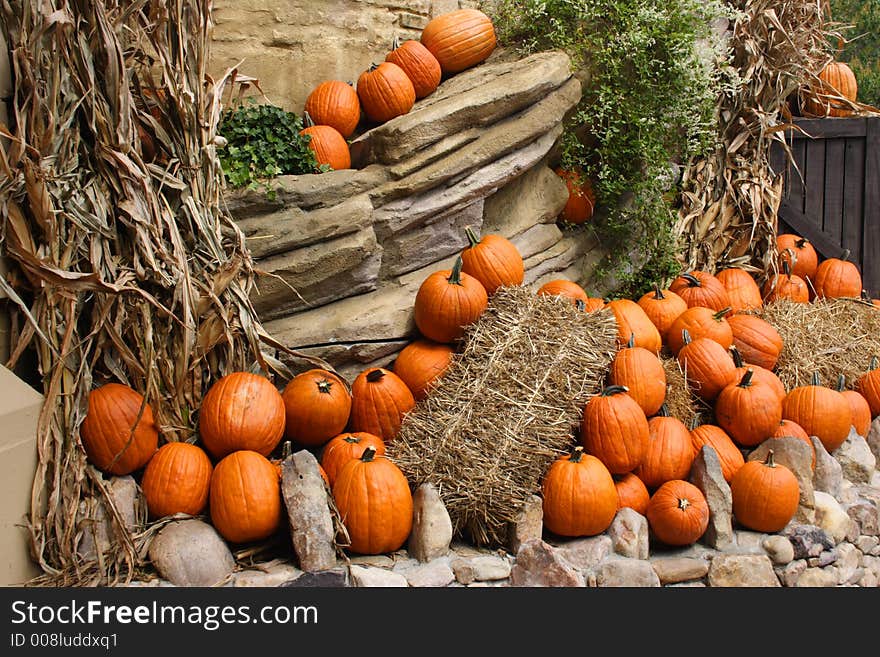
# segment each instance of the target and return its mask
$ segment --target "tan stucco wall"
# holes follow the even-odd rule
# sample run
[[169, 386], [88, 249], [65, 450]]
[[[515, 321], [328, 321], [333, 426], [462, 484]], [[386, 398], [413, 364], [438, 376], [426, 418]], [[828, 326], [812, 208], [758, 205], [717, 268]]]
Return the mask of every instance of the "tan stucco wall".
[[355, 83], [359, 74], [373, 63], [383, 60], [396, 33], [402, 40], [418, 37], [430, 17], [465, 6], [474, 6], [479, 3], [466, 0], [383, 0], [215, 0], [211, 73], [217, 76], [237, 64], [241, 73], [258, 78], [262, 89], [269, 101], [289, 111], [300, 113], [307, 95], [318, 83], [326, 79], [337, 79]]

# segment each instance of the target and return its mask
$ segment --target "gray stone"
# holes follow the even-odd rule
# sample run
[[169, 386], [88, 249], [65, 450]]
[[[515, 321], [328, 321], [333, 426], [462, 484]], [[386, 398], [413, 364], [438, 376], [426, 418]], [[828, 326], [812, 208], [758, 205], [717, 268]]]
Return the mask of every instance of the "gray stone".
[[880, 415], [879, 417], [874, 418], [870, 426], [870, 428], [866, 438], [867, 443], [871, 451], [878, 463], [880, 463]]
[[225, 541], [211, 525], [196, 519], [187, 519], [171, 522], [164, 526], [152, 540], [148, 550], [150, 560], [161, 576], [177, 586], [198, 587], [208, 587], [220, 585], [231, 575], [235, 566], [235, 561]]
[[819, 555], [822, 551], [831, 549], [836, 545], [834, 541], [824, 529], [815, 525], [791, 524], [781, 531], [790, 541], [794, 549], [794, 559], [799, 560]]
[[749, 453], [747, 460], [752, 461], [757, 460], [763, 462], [771, 448], [774, 454], [774, 460], [776, 464], [786, 467], [795, 475], [799, 486], [799, 504], [793, 519], [798, 522], [811, 523], [814, 519], [815, 508], [813, 486], [812, 453], [808, 445], [803, 441], [794, 437], [783, 437], [772, 441], [764, 441]]
[[849, 532], [854, 522], [833, 496], [818, 491], [815, 495], [815, 524], [826, 532], [836, 544], [844, 540]]
[[601, 562], [613, 552], [613, 540], [605, 533], [598, 536], [568, 540], [557, 545], [558, 552], [565, 561], [574, 568], [581, 571], [589, 570]]
[[601, 587], [661, 587], [661, 582], [651, 563], [645, 560], [621, 557], [616, 557], [604, 561], [595, 567], [596, 586]]
[[404, 232], [390, 235], [382, 241], [383, 253], [380, 275], [386, 278], [410, 272], [432, 264], [450, 256], [459, 254], [469, 243], [464, 229], [470, 227], [477, 235], [481, 234], [483, 199], [478, 200], [461, 209], [432, 218], [423, 225]]
[[[376, 342], [359, 342], [343, 344], [332, 344], [319, 347], [303, 348], [297, 351], [308, 356], [321, 359], [331, 366], [337, 373], [351, 383], [360, 372], [370, 367], [384, 366], [392, 362], [398, 354], [410, 341], [405, 339]], [[309, 363], [305, 366], [282, 353], [281, 360], [286, 363], [295, 374], [314, 366]]]
[[510, 580], [511, 586], [522, 587], [581, 587], [586, 586], [584, 576], [565, 561], [557, 549], [539, 539], [532, 539], [523, 543], [517, 553], [511, 572]]
[[808, 567], [806, 559], [798, 559], [776, 570], [777, 576], [784, 587], [795, 587], [799, 578]]
[[358, 555], [354, 556], [351, 556], [349, 560], [351, 564], [366, 567], [373, 567], [389, 569], [395, 567], [395, 560], [387, 555]]
[[838, 581], [838, 575], [835, 568], [807, 568], [800, 576], [797, 580], [795, 586], [799, 588], [812, 587], [833, 587], [837, 585]]
[[872, 536], [876, 536], [880, 535], [880, 505], [872, 500], [861, 499], [853, 503], [845, 506], [846, 512], [849, 516], [858, 526], [860, 535]]
[[310, 451], [303, 449], [286, 458], [282, 465], [282, 477], [281, 486], [283, 498], [287, 512], [292, 543], [301, 569], [307, 572], [326, 570], [336, 566], [336, 554], [335, 531], [326, 488], [320, 473], [318, 461]]
[[[557, 245], [563, 238], [563, 232], [554, 224], [538, 224], [511, 238], [511, 241], [523, 258], [524, 262], [529, 261], [532, 265], [535, 262], [528, 260], [536, 255]], [[529, 277], [537, 275], [533, 273]]]
[[856, 542], [856, 547], [863, 553], [868, 554], [880, 544], [880, 537], [871, 535], [861, 535]]
[[816, 464], [813, 479], [814, 490], [828, 493], [838, 499], [843, 482], [843, 474], [842, 467], [839, 461], [829, 454], [821, 441], [818, 437], [811, 436], [810, 439], [814, 447], [816, 455]]
[[742, 554], [766, 554], [764, 543], [769, 535], [764, 533], [748, 530], [739, 529], [734, 531], [735, 539], [735, 546], [729, 546], [724, 552]]
[[646, 518], [631, 508], [626, 507], [619, 510], [608, 529], [607, 534], [611, 538], [614, 552], [622, 556], [637, 559], [647, 559], [649, 555], [649, 538], [648, 523]]
[[286, 587], [307, 588], [346, 588], [352, 586], [351, 579], [348, 568], [340, 567], [331, 569], [313, 572], [306, 572], [295, 579], [284, 583], [280, 586]]
[[304, 572], [291, 563], [277, 562], [262, 563], [250, 568], [236, 572], [232, 576], [231, 581], [232, 587], [276, 587], [293, 580], [302, 575]]
[[852, 427], [847, 438], [834, 452], [834, 458], [841, 464], [844, 478], [854, 483], [869, 482], [876, 468], [877, 460], [871, 450], [865, 438], [858, 434]]
[[267, 321], [290, 315], [298, 311], [374, 290], [378, 285], [378, 277], [382, 259], [382, 250], [378, 245], [372, 227], [332, 240], [297, 249], [258, 261], [258, 267], [267, 274], [257, 280], [256, 290], [251, 294], [253, 305], [262, 318]]
[[658, 576], [660, 583], [664, 585], [681, 583], [701, 579], [707, 575], [709, 568], [709, 561], [697, 558], [677, 558], [662, 557], [650, 559], [651, 564]]
[[524, 264], [526, 271], [524, 278], [524, 283], [529, 284], [534, 280], [549, 272], [563, 270], [582, 257], [584, 253], [590, 252], [598, 249], [599, 244], [598, 239], [593, 232], [581, 232], [565, 236], [560, 241], [550, 248], [536, 254], [525, 260]]
[[388, 587], [409, 587], [407, 579], [402, 575], [383, 568], [352, 565], [350, 568], [352, 579], [355, 587], [369, 588]]
[[561, 177], [543, 163], [539, 163], [501, 188], [485, 200], [483, 219], [483, 232], [499, 234], [509, 239], [522, 234], [532, 227], [543, 224], [555, 224], [557, 218], [568, 199], [568, 189]]
[[880, 585], [880, 581], [875, 573], [865, 570], [862, 575], [858, 582], [858, 586], [863, 587], [870, 588], [874, 588]]
[[409, 536], [407, 548], [411, 556], [422, 562], [429, 562], [448, 554], [453, 534], [451, 519], [447, 510], [441, 499], [435, 486], [430, 483], [424, 483], [418, 487], [413, 495], [413, 525]]
[[836, 549], [823, 551], [818, 557], [812, 557], [807, 560], [808, 566], [813, 567], [824, 567], [836, 563], [838, 556]]
[[774, 565], [785, 565], [791, 562], [794, 558], [794, 548], [791, 542], [787, 537], [779, 535], [772, 535], [766, 537], [762, 543], [762, 546]]
[[861, 567], [861, 554], [857, 547], [850, 543], [842, 543], [836, 547], [837, 557], [836, 566], [838, 574], [838, 584], [856, 584], [862, 576], [864, 571]]
[[516, 519], [508, 524], [507, 549], [512, 554], [517, 554], [524, 543], [534, 539], [541, 539], [543, 531], [543, 502], [540, 496], [533, 495], [527, 498], [518, 512]]
[[708, 583], [710, 587], [781, 587], [780, 582], [775, 573], [769, 557], [765, 555], [739, 554], [722, 554], [713, 558], [708, 573]]
[[457, 582], [466, 585], [470, 584], [476, 581], [475, 570], [471, 563], [471, 559], [462, 557], [456, 557], [451, 560], [451, 566]]
[[420, 564], [407, 570], [404, 575], [410, 586], [415, 587], [444, 587], [449, 585], [455, 580], [455, 576], [450, 566], [449, 558], [441, 557], [428, 562]]
[[483, 555], [474, 557], [458, 557], [452, 560], [451, 565], [457, 581], [463, 584], [470, 584], [476, 581], [493, 581], [506, 579], [510, 576], [511, 565], [507, 558], [497, 555]]
[[128, 531], [133, 533], [138, 531], [138, 524], [139, 508], [145, 508], [145, 501], [137, 483], [131, 475], [112, 477], [108, 487], [110, 496], [124, 526]]
[[731, 546], [734, 542], [732, 507], [732, 497], [729, 484], [723, 477], [720, 461], [715, 450], [709, 446], [703, 446], [694, 459], [689, 478], [690, 482], [699, 488], [706, 498], [710, 513], [709, 524], [700, 541], [709, 546], [720, 549]]

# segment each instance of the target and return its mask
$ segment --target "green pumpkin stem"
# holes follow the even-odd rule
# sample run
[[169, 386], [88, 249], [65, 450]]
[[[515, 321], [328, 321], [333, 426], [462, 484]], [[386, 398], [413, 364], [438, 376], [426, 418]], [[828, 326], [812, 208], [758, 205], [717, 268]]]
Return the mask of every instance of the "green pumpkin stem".
[[846, 376], [842, 373], [838, 378], [837, 384], [837, 388], [836, 388], [838, 392], [843, 392], [846, 388]]
[[282, 460], [286, 460], [290, 456], [292, 452], [292, 445], [291, 441], [285, 441], [282, 446], [282, 454], [281, 456]]
[[330, 394], [332, 387], [332, 382], [325, 379], [323, 379], [317, 382], [317, 387], [319, 392], [325, 394]]
[[631, 332], [627, 345], [628, 348], [634, 348], [635, 346], [635, 336], [634, 332]]
[[750, 387], [752, 384], [752, 380], [754, 372], [752, 368], [748, 368], [738, 385], [739, 387], [746, 388]]
[[695, 415], [690, 421], [688, 427], [689, 431], [694, 431], [697, 427], [701, 426], [700, 420], [699, 416]]
[[459, 255], [456, 260], [450, 275], [447, 280], [450, 284], [462, 286], [461, 277], [463, 262], [461, 256]]
[[586, 310], [586, 304], [583, 299], [576, 299], [575, 301], [575, 305], [577, 310], [583, 312]]
[[469, 226], [465, 228], [466, 235], [468, 239], [470, 244], [469, 248], [474, 248], [480, 244], [480, 240]]
[[395, 34], [392, 41], [392, 51], [397, 50], [400, 46], [399, 35]]
[[741, 354], [738, 349], [735, 345], [732, 345], [728, 348], [732, 355], [734, 363], [736, 368], [744, 367], [744, 362]]
[[683, 511], [687, 510], [687, 508], [691, 505], [690, 501], [686, 498], [679, 498], [678, 503], [678, 508]]
[[684, 345], [688, 345], [692, 342], [691, 337], [689, 331], [686, 329], [682, 329], [682, 340]]
[[695, 276], [691, 273], [686, 273], [681, 275], [688, 283], [690, 287], [701, 287], [702, 285], [701, 281]]
[[654, 300], [663, 300], [666, 298], [663, 293], [658, 283], [654, 283]]
[[628, 393], [630, 389], [626, 386], [618, 385], [612, 385], [604, 388], [600, 394], [600, 396], [605, 397], [611, 396], [617, 394], [624, 393]]
[[726, 315], [732, 311], [732, 307], [728, 306], [720, 310], [713, 314], [713, 319], [720, 322], [724, 319]]
[[811, 385], [816, 386], [821, 386], [821, 382], [819, 373], [816, 371], [817, 372], [813, 372], [811, 379]]
[[670, 415], [667, 403], [664, 401], [661, 405], [657, 413], [658, 416], [665, 417], [670, 417]]
[[571, 452], [569, 460], [574, 463], [578, 463], [581, 461], [584, 454], [583, 446], [576, 446]]
[[376, 449], [372, 446], [368, 446], [364, 451], [361, 457], [361, 462], [372, 462], [376, 454]]
[[359, 443], [361, 439], [355, 434], [349, 434], [343, 438], [343, 441], [348, 443], [351, 444], [355, 444]]
[[782, 268], [785, 275], [790, 279], [792, 275], [791, 272], [791, 268], [790, 264], [788, 260], [784, 260], [782, 263]]
[[303, 117], [304, 123], [307, 128], [315, 126], [315, 124], [313, 120], [308, 111], [305, 111]]
[[851, 250], [849, 249], [845, 249], [841, 255], [839, 259], [844, 261], [848, 260], [851, 254]]
[[801, 238], [795, 242], [796, 247], [800, 249], [806, 248], [805, 247], [809, 241], [809, 240], [805, 238]]
[[774, 458], [774, 453], [772, 449], [767, 451], [768, 453], [764, 461], [764, 465], [769, 466], [767, 467], [775, 468], [776, 466]]
[[869, 370], [872, 371], [878, 369], [879, 366], [880, 368], [880, 358], [877, 357], [879, 356], [873, 356], [870, 362], [869, 366]]
[[372, 370], [367, 374], [366, 379], [367, 381], [372, 383], [376, 382], [380, 380], [385, 376], [385, 372], [381, 369], [377, 368], [377, 369]]

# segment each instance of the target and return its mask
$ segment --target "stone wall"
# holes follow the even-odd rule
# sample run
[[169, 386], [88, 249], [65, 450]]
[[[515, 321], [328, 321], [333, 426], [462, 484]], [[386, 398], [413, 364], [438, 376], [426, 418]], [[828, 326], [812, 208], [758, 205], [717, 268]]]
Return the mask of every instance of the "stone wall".
[[226, 200], [262, 272], [253, 301], [268, 331], [287, 346], [325, 359], [350, 380], [367, 365], [387, 365], [415, 334], [412, 309], [418, 286], [433, 271], [450, 267], [466, 243], [465, 226], [480, 234], [498, 233], [512, 240], [525, 259], [525, 283], [537, 287], [552, 278], [563, 277], [586, 284], [585, 274], [602, 254], [590, 231], [561, 231], [555, 221], [568, 196], [564, 182], [550, 169], [564, 118], [581, 98], [581, 83], [570, 73], [570, 60], [562, 52], [548, 52], [519, 60], [485, 63], [448, 80], [406, 114], [361, 135], [351, 143], [354, 169], [276, 179], [274, 195], [253, 191], [229, 193]]
[[355, 82], [359, 74], [373, 63], [383, 60], [396, 33], [402, 40], [418, 37], [431, 17], [465, 6], [476, 6], [478, 2], [451, 0], [215, 0], [211, 71], [217, 76], [228, 68], [238, 66], [241, 73], [260, 79], [261, 88], [272, 103], [300, 114], [308, 92], [324, 79], [333, 79]]

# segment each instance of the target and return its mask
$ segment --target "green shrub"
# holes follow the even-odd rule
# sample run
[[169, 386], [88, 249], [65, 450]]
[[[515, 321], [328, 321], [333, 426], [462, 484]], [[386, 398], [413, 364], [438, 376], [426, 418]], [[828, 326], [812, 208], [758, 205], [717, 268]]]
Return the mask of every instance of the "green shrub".
[[[832, 17], [835, 22], [843, 24], [841, 31], [846, 40], [842, 52], [834, 56], [837, 60], [847, 62], [855, 74], [858, 85], [858, 96], [856, 100], [880, 108], [880, 3], [876, 0], [831, 0]], [[836, 53], [837, 43], [833, 43], [828, 46]]]

